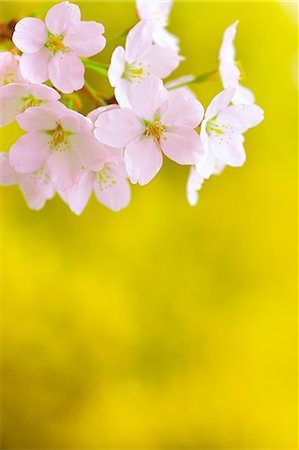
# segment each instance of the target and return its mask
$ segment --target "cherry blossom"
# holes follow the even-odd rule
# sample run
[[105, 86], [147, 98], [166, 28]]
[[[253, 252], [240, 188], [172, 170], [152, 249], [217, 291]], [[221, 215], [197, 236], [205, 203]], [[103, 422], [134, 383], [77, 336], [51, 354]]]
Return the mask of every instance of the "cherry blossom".
[[112, 110], [100, 115], [95, 124], [95, 136], [102, 143], [120, 148], [125, 147], [124, 156], [127, 170], [132, 183], [146, 184], [153, 179], [160, 169], [163, 161], [162, 153], [172, 160], [183, 165], [196, 164], [199, 160], [203, 151], [200, 139], [194, 128], [201, 122], [203, 115], [203, 108], [199, 101], [184, 96], [172, 97], [163, 85], [162, 81], [154, 77], [145, 79], [130, 92], [130, 103], [133, 108], [124, 108]]
[[152, 44], [152, 22], [148, 20], [143, 20], [130, 30], [127, 37], [125, 49], [120, 46], [115, 49], [112, 55], [111, 64], [108, 71], [108, 75], [110, 83], [115, 89], [115, 96], [118, 102], [123, 106], [128, 106], [128, 90], [133, 89], [143, 80], [151, 76], [156, 76], [162, 79], [166, 77], [179, 66], [180, 58], [178, 54], [175, 50]]
[[24, 173], [24, 174], [16, 172], [9, 162], [9, 154], [4, 152], [0, 152], [0, 185], [13, 185], [18, 184], [26, 200], [28, 205], [31, 209], [40, 210], [44, 205], [46, 201], [54, 196], [55, 192], [49, 176], [44, 167], [42, 167], [30, 173]]
[[74, 189], [63, 192], [60, 194], [69, 206], [72, 211], [78, 215], [83, 211], [93, 191], [94, 191], [98, 201], [113, 211], [118, 211], [126, 207], [130, 201], [130, 186], [127, 179], [128, 177], [121, 153], [118, 158], [115, 157], [107, 160], [101, 170], [97, 170], [86, 172], [81, 178], [78, 186]]
[[49, 107], [53, 106], [57, 106], [58, 102], [57, 101], [60, 97], [57, 91], [43, 84], [19, 83], [12, 83], [0, 88], [0, 126], [4, 126], [14, 121], [17, 114], [24, 112], [27, 109], [31, 107], [44, 105]]
[[234, 45], [234, 41], [236, 34], [236, 28], [238, 24], [238, 21], [236, 21], [225, 30], [219, 54], [219, 69], [220, 75], [224, 88], [231, 86], [236, 87], [236, 91], [234, 97], [232, 101], [235, 104], [251, 104], [255, 102], [254, 96], [251, 90], [239, 84], [240, 76], [241, 76], [240, 71], [235, 60], [235, 55], [236, 53]]
[[205, 153], [195, 166], [191, 168], [187, 184], [187, 197], [190, 204], [193, 205], [197, 203], [198, 196], [197, 191], [201, 189], [203, 182], [212, 175], [220, 174], [226, 165], [237, 167], [243, 165], [246, 159], [246, 155], [243, 144], [244, 140], [243, 133], [248, 129], [257, 125], [263, 120], [263, 111], [258, 105], [234, 105], [231, 103], [236, 91], [235, 87], [230, 87], [216, 95], [206, 110], [205, 117], [201, 125], [201, 131], [200, 136], [205, 149]]
[[173, 35], [165, 29], [167, 26], [169, 21], [169, 17], [171, 10], [173, 2], [172, 0], [159, 1], [143, 0], [137, 0], [136, 3], [138, 15], [141, 20], [147, 19], [152, 20], [153, 24], [153, 39], [155, 43], [164, 47], [170, 48], [178, 52], [179, 50], [179, 39]]
[[91, 120], [76, 112], [72, 111], [65, 107], [54, 109], [41, 106], [27, 109], [24, 113], [18, 115], [16, 119], [21, 128], [28, 132], [17, 140], [10, 150], [10, 163], [18, 173], [31, 173], [45, 166], [55, 189], [63, 191], [77, 186], [83, 173], [86, 169], [101, 168], [104, 163], [106, 154], [105, 150], [94, 137], [92, 131], [93, 126]]
[[18, 55], [14, 55], [7, 51], [5, 52], [0, 52], [0, 86], [4, 86], [11, 83], [21, 83], [25, 81], [20, 72], [19, 66], [19, 62], [20, 58]]
[[84, 66], [79, 57], [90, 57], [102, 51], [106, 44], [106, 40], [103, 35], [104, 31], [103, 25], [94, 21], [80, 21], [81, 15], [78, 5], [67, 2], [62, 2], [52, 7], [46, 14], [45, 23], [37, 18], [24, 18], [17, 23], [12, 39], [17, 48], [23, 52], [20, 62], [20, 69], [23, 77], [33, 83], [41, 83], [49, 79], [55, 87], [65, 93], [70, 93], [83, 87], [84, 83]]
[[216, 95], [206, 110], [205, 117], [202, 123], [200, 135], [204, 146], [206, 150], [207, 157], [198, 162], [197, 167], [199, 171], [203, 176], [208, 177], [208, 173], [213, 173], [214, 166], [220, 164], [228, 165], [236, 167], [243, 165], [246, 159], [246, 155], [243, 144], [244, 140], [243, 133], [248, 129], [257, 125], [263, 120], [263, 111], [258, 105], [232, 105], [231, 103], [234, 97], [236, 90], [234, 87], [230, 87]]

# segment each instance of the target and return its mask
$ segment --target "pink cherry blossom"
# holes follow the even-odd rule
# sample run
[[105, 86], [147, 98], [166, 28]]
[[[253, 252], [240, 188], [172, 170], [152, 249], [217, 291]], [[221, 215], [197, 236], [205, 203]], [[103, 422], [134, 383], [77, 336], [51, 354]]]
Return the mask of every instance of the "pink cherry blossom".
[[194, 128], [201, 122], [203, 115], [203, 108], [199, 101], [182, 96], [173, 98], [164, 87], [162, 81], [154, 77], [146, 79], [131, 91], [129, 100], [132, 108], [115, 109], [100, 115], [95, 124], [95, 136], [102, 143], [120, 148], [125, 148], [124, 158], [128, 174], [132, 183], [146, 184], [153, 179], [160, 169], [163, 161], [162, 153], [175, 162], [185, 165], [198, 163], [203, 151], [200, 139]]
[[23, 174], [16, 172], [9, 162], [9, 153], [0, 152], [0, 185], [13, 185], [18, 184], [26, 200], [29, 207], [36, 210], [40, 210], [44, 205], [46, 201], [54, 196], [55, 192], [49, 176], [43, 167], [40, 168], [30, 173]]
[[127, 92], [129, 88], [133, 89], [141, 81], [151, 76], [156, 76], [163, 79], [179, 66], [180, 58], [178, 54], [175, 50], [152, 44], [152, 22], [148, 20], [140, 22], [134, 27], [130, 31], [127, 36], [125, 49], [120, 46], [115, 49], [112, 55], [111, 64], [108, 71], [108, 75], [110, 83], [115, 89], [115, 96], [118, 102], [122, 106], [128, 106]]
[[24, 112], [27, 109], [34, 106], [40, 106], [42, 105], [50, 107], [57, 103], [60, 96], [56, 90], [42, 84], [20, 83], [12, 83], [5, 86], [0, 87], [0, 126], [4, 126], [14, 121], [17, 114]]
[[222, 43], [219, 54], [219, 63], [220, 61], [219, 69], [220, 75], [224, 88], [231, 86], [236, 87], [236, 91], [234, 97], [232, 101], [235, 104], [252, 104], [255, 100], [252, 91], [239, 84], [240, 75], [240, 71], [236, 64], [235, 57], [235, 53], [234, 41], [236, 34], [236, 28], [238, 24], [238, 21], [236, 21], [225, 30]]
[[20, 69], [23, 77], [33, 83], [40, 83], [49, 79], [55, 87], [65, 93], [70, 93], [83, 87], [84, 83], [84, 66], [79, 57], [90, 57], [102, 51], [107, 41], [103, 38], [104, 26], [94, 21], [80, 21], [81, 14], [78, 6], [66, 1], [53, 6], [48, 12], [44, 22], [36, 18], [24, 18], [17, 23], [12, 39], [15, 45], [23, 52], [20, 63]]
[[0, 86], [4, 86], [11, 83], [21, 83], [25, 82], [25, 81], [20, 72], [19, 66], [19, 62], [20, 58], [18, 55], [14, 55], [8, 51], [6, 52], [0, 52]]
[[130, 186], [127, 179], [128, 177], [123, 160], [122, 156], [120, 153], [118, 158], [108, 159], [101, 170], [87, 172], [82, 176], [78, 186], [74, 189], [60, 193], [62, 197], [66, 202], [72, 211], [79, 215], [85, 207], [93, 191], [94, 191], [98, 201], [114, 211], [118, 211], [126, 207], [130, 201]]
[[240, 166], [245, 163], [246, 155], [243, 144], [244, 140], [243, 134], [246, 130], [259, 124], [263, 119], [263, 111], [258, 105], [232, 105], [231, 103], [236, 91], [235, 87], [230, 87], [216, 95], [206, 110], [205, 117], [202, 123], [200, 135], [204, 146], [206, 150], [206, 157], [201, 159], [197, 164], [197, 168], [200, 174], [206, 178], [216, 170], [219, 170], [219, 165]]
[[101, 169], [104, 163], [106, 154], [105, 150], [94, 137], [92, 132], [93, 126], [90, 119], [61, 105], [61, 108], [33, 107], [28, 109], [23, 113], [18, 115], [16, 119], [21, 128], [28, 132], [17, 140], [10, 150], [10, 163], [18, 173], [31, 173], [45, 166], [55, 189], [63, 191], [73, 188], [78, 184], [83, 173], [87, 169]]
[[179, 39], [166, 30], [169, 20], [169, 16], [172, 8], [173, 0], [156, 1], [146, 0], [137, 0], [136, 3], [138, 15], [141, 20], [147, 19], [152, 20], [153, 24], [153, 39], [155, 43], [164, 47], [170, 48], [178, 52], [179, 50]]

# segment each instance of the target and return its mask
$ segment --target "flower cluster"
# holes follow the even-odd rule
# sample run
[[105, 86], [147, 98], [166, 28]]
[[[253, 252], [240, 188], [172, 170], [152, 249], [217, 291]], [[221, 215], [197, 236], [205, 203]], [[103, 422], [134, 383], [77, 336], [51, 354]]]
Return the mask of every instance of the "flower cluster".
[[[263, 110], [254, 103], [254, 96], [250, 90], [240, 85], [240, 71], [236, 63], [234, 44], [237, 22], [226, 28], [219, 54], [219, 69], [197, 76], [188, 75], [164, 84], [162, 80], [170, 75], [184, 58], [180, 55], [179, 40], [166, 29], [173, 1], [149, 1], [137, 0], [138, 23], [126, 33], [125, 45], [116, 47], [112, 54], [111, 64], [107, 66], [90, 58], [103, 50], [106, 45], [103, 25], [93, 21], [82, 21], [79, 6], [66, 2], [59, 3], [48, 11], [43, 21], [36, 17], [24, 18], [17, 22], [7, 49], [0, 52], [0, 127], [15, 121], [25, 133], [11, 146], [9, 153], [0, 152], [0, 185], [18, 184], [30, 208], [38, 210], [57, 193], [76, 214], [81, 214], [93, 191], [99, 202], [116, 211], [126, 207], [130, 200], [130, 183], [148, 184], [162, 168], [164, 156], [178, 164], [190, 166], [190, 174], [187, 183], [187, 198], [191, 205], [196, 204], [199, 190], [204, 180], [222, 171], [225, 166], [241, 166], [246, 158], [243, 144], [245, 131], [263, 121]], [[219, 73], [223, 89], [211, 102], [206, 111], [189, 87], [190, 84], [205, 81]], [[108, 99], [85, 80], [85, 68], [93, 70], [100, 76], [107, 76], [115, 95]], [[86, 115], [81, 112], [83, 94], [92, 99], [96, 108]]]

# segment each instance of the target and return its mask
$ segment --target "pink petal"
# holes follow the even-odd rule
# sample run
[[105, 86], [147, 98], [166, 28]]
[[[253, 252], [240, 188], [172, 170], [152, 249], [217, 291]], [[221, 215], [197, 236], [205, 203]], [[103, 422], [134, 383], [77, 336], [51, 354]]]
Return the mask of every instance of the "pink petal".
[[221, 60], [220, 63], [219, 67], [220, 77], [224, 88], [226, 88], [230, 86], [238, 86], [238, 84], [240, 76], [240, 72], [234, 62], [225, 60]]
[[8, 52], [0, 52], [0, 86], [6, 85], [8, 83], [22, 83], [26, 81], [23, 78], [20, 73], [19, 66], [19, 57], [7, 51]]
[[166, 136], [166, 140], [161, 139], [161, 146], [163, 151], [169, 159], [173, 160], [179, 164], [185, 165], [189, 165], [196, 164], [199, 160], [201, 156], [204, 152], [200, 138], [198, 134], [194, 131], [186, 127], [176, 127], [167, 131]]
[[179, 66], [180, 62], [180, 57], [176, 51], [168, 48], [157, 45], [152, 45], [150, 51], [146, 55], [143, 60], [144, 63], [149, 66], [148, 69], [151, 74], [163, 79], [168, 76]]
[[222, 91], [214, 97], [207, 109], [205, 115], [206, 120], [207, 120], [216, 116], [225, 108], [228, 106], [235, 94], [236, 90], [236, 88], [232, 86], [229, 87]]
[[109, 208], [114, 211], [118, 211], [124, 208], [129, 204], [131, 195], [130, 192], [130, 186], [127, 180], [120, 175], [117, 170], [113, 170], [115, 166], [108, 166], [105, 170], [105, 177], [99, 179], [96, 175], [94, 182], [94, 188], [96, 196], [99, 202], [103, 204]]
[[249, 89], [243, 86], [239, 85], [238, 84], [237, 90], [233, 98], [232, 102], [237, 105], [247, 105], [252, 104], [255, 102], [255, 98], [253, 92]]
[[79, 154], [75, 150], [74, 152], [72, 148], [63, 152], [52, 152], [49, 157], [47, 163], [47, 168], [52, 182], [54, 187], [58, 190], [64, 191], [67, 190], [72, 189], [77, 187], [83, 172], [81, 159]]
[[87, 114], [87, 117], [94, 123], [95, 123], [97, 119], [102, 113], [115, 109], [119, 109], [119, 105], [113, 104], [105, 106], [101, 106], [92, 111]]
[[95, 123], [95, 137], [101, 142], [116, 148], [123, 148], [130, 142], [134, 140], [144, 132], [144, 127], [134, 112], [126, 107], [122, 109], [115, 109], [104, 113], [99, 116]]
[[20, 137], [10, 149], [9, 158], [10, 163], [14, 168], [17, 172], [24, 173], [32, 172], [38, 169], [44, 165], [47, 159], [49, 154], [48, 141], [49, 137], [43, 133], [36, 132], [32, 133], [26, 134]]
[[243, 144], [244, 140], [243, 135], [236, 135], [232, 141], [225, 143], [221, 144], [211, 139], [210, 142], [210, 148], [217, 159], [223, 164], [228, 165], [234, 167], [239, 167], [243, 165], [246, 159], [246, 155]]
[[197, 204], [198, 198], [198, 193], [197, 191], [201, 189], [204, 179], [198, 172], [194, 166], [192, 166], [190, 170], [190, 172], [187, 183], [187, 197], [188, 201], [191, 206], [195, 206]]
[[58, 118], [58, 121], [61, 125], [64, 130], [74, 133], [87, 133], [93, 129], [93, 125], [91, 120], [83, 115], [75, 111], [66, 108], [57, 114]]
[[11, 84], [0, 87], [0, 126], [5, 126], [15, 120], [15, 116], [22, 110], [23, 104], [22, 97], [26, 92], [26, 85], [13, 83]]
[[19, 50], [25, 53], [35, 53], [39, 51], [43, 46], [47, 40], [48, 35], [46, 27], [44, 23], [40, 19], [34, 18], [25, 18], [17, 22], [12, 38], [13, 42]]
[[53, 187], [48, 176], [42, 168], [36, 172], [19, 176], [19, 184], [22, 192], [27, 202], [28, 206], [32, 209], [36, 210], [40, 210], [45, 204], [46, 200], [50, 199], [54, 196], [55, 192]]
[[236, 28], [238, 24], [238, 21], [235, 21], [233, 24], [226, 28], [225, 32], [224, 33], [222, 42], [219, 54], [219, 61], [223, 60], [234, 61], [235, 57], [235, 49], [233, 44], [236, 34]]
[[231, 109], [235, 112], [234, 113], [238, 115], [242, 123], [242, 132], [244, 132], [249, 128], [257, 126], [257, 125], [263, 121], [264, 117], [264, 113], [263, 109], [259, 107], [260, 106], [253, 104], [249, 104], [251, 105], [235, 105], [228, 108]]
[[172, 7], [173, 1], [173, 0], [154, 1], [148, 0], [136, 0], [136, 4], [138, 15], [140, 19], [151, 19], [155, 20], [157, 16], [158, 15], [162, 13], [166, 19], [169, 15]]
[[70, 142], [73, 149], [80, 155], [82, 166], [84, 169], [95, 170], [101, 170], [104, 164], [107, 159], [107, 148], [96, 139], [92, 133], [85, 133], [83, 134], [76, 134], [70, 137]]
[[81, 16], [80, 9], [77, 5], [65, 1], [58, 4], [52, 7], [47, 13], [45, 19], [46, 25], [49, 31], [54, 34], [61, 35], [65, 35], [73, 30], [80, 20]]
[[58, 92], [54, 89], [50, 87], [43, 84], [30, 84], [27, 86], [27, 90], [28, 94], [31, 94], [37, 99], [45, 101], [55, 101], [60, 99], [60, 96]]
[[92, 21], [81, 21], [76, 27], [74, 31], [66, 36], [64, 40], [64, 44], [72, 50], [77, 55], [81, 57], [90, 57], [95, 55], [103, 50], [106, 44], [106, 40], [103, 34], [105, 30], [102, 24]]
[[192, 128], [196, 128], [201, 122], [203, 118], [204, 114], [204, 109], [201, 103], [197, 100], [193, 98], [184, 96], [184, 94], [177, 93], [176, 95], [169, 95], [168, 101], [162, 106], [160, 110], [161, 118], [161, 122], [166, 125], [170, 126], [174, 125], [179, 126], [184, 126]]
[[75, 214], [80, 215], [86, 206], [89, 200], [93, 187], [93, 183], [95, 175], [90, 172], [86, 172], [88, 173], [83, 174], [81, 178], [77, 187], [69, 191], [59, 192], [64, 201], [68, 204], [70, 208]]
[[140, 185], [144, 185], [151, 181], [159, 171], [163, 162], [162, 153], [155, 142], [152, 138], [141, 137], [141, 138], [127, 146], [124, 154], [125, 162], [128, 174], [132, 183], [139, 183]]
[[32, 107], [28, 109], [23, 113], [18, 115], [16, 118], [16, 120], [22, 129], [28, 132], [43, 131], [54, 130], [57, 126], [57, 122], [56, 118], [57, 116], [55, 112], [49, 108], [42, 106], [38, 107]]
[[127, 36], [126, 43], [126, 58], [127, 62], [131, 63], [139, 61], [142, 61], [144, 57], [150, 49], [152, 45], [152, 25], [151, 21], [145, 20], [137, 23], [130, 31]]
[[84, 85], [84, 65], [82, 61], [73, 53], [63, 53], [59, 52], [52, 57], [49, 63], [49, 78], [53, 85], [61, 91], [65, 93], [70, 93], [77, 90], [81, 89]]
[[17, 175], [14, 169], [10, 164], [9, 159], [9, 154], [4, 152], [0, 152], [0, 185], [13, 185], [17, 183]]
[[179, 51], [179, 39], [167, 30], [162, 27], [158, 26], [155, 26], [153, 32], [153, 39], [155, 43], [163, 47], [166, 47], [175, 51], [178, 53]]
[[108, 75], [109, 81], [112, 87], [115, 87], [118, 82], [121, 78], [123, 74], [125, 67], [125, 51], [123, 47], [119, 46], [114, 50], [114, 51], [111, 58], [111, 62], [110, 66], [108, 70]]
[[159, 109], [168, 98], [168, 93], [164, 86], [162, 81], [158, 78], [154, 77], [150, 77], [143, 80], [140, 84], [136, 85], [132, 85], [128, 90], [128, 99], [132, 108], [139, 117], [152, 121], [155, 117]]
[[20, 62], [20, 69], [21, 73], [24, 78], [32, 83], [41, 83], [47, 80], [49, 76], [48, 73], [48, 65], [51, 57], [50, 53], [47, 49], [43, 48], [36, 53], [28, 54], [22, 54]]

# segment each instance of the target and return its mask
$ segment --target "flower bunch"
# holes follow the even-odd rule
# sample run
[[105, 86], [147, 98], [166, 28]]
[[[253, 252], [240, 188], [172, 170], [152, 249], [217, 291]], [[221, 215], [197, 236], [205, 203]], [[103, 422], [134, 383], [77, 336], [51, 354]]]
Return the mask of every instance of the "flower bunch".
[[[0, 185], [18, 184], [31, 208], [39, 210], [56, 192], [76, 214], [81, 214], [93, 191], [99, 202], [116, 211], [127, 206], [130, 200], [130, 183], [148, 184], [162, 168], [164, 155], [177, 164], [190, 166], [190, 174], [187, 183], [187, 198], [191, 205], [196, 204], [199, 190], [204, 180], [222, 171], [225, 166], [241, 166], [246, 158], [243, 144], [245, 131], [263, 121], [263, 110], [254, 103], [254, 96], [250, 90], [240, 85], [240, 71], [235, 61], [234, 41], [237, 21], [226, 29], [219, 54], [219, 69], [197, 76], [188, 75], [164, 84], [162, 80], [170, 75], [184, 58], [180, 55], [179, 40], [166, 29], [172, 1], [149, 1], [137, 0], [138, 23], [127, 32], [125, 46], [117, 46], [113, 52], [109, 66], [89, 58], [103, 51], [106, 44], [103, 25], [94, 21], [82, 21], [79, 6], [68, 2], [59, 3], [48, 11], [43, 21], [36, 17], [24, 18], [17, 22], [6, 50], [0, 52], [0, 127], [15, 121], [25, 133], [11, 146], [9, 153], [0, 152]], [[224, 89], [215, 97], [205, 111], [202, 105], [190, 88], [190, 84], [206, 81], [218, 72]], [[115, 95], [109, 99], [86, 81], [85, 68], [93, 70], [100, 76], [107, 76]], [[81, 98], [85, 94], [94, 101], [95, 109], [83, 116]]]

